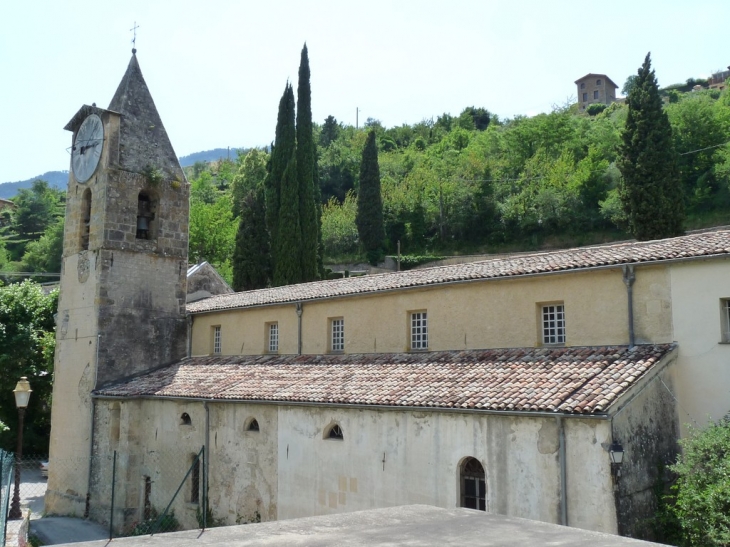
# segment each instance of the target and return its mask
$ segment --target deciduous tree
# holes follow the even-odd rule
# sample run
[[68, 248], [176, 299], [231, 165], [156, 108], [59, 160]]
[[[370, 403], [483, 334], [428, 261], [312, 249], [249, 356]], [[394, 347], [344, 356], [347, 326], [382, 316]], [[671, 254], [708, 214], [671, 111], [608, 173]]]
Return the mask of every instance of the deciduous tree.
[[46, 295], [40, 285], [29, 281], [0, 287], [0, 372], [0, 420], [10, 427], [10, 431], [0, 432], [0, 448], [14, 451], [17, 427], [17, 412], [12, 390], [21, 376], [27, 376], [34, 391], [27, 411], [24, 431], [25, 451], [29, 453], [47, 453], [50, 428], [50, 403], [55, 342], [55, 335], [53, 314], [57, 311], [57, 290]]

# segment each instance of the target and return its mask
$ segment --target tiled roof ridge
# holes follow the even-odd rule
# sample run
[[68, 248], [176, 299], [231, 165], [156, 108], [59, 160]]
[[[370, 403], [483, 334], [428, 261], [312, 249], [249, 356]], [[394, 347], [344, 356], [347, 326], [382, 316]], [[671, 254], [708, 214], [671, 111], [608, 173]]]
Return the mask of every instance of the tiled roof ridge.
[[210, 297], [187, 305], [188, 313], [197, 313], [334, 297], [338, 297], [454, 282], [553, 273], [627, 264], [658, 262], [673, 259], [689, 259], [703, 256], [730, 255], [730, 229], [725, 228], [699, 232], [673, 238], [648, 241], [628, 241], [591, 246], [528, 253], [459, 264], [444, 265], [412, 270], [332, 280], [323, 280], [284, 286], [260, 289]]
[[279, 403], [327, 404], [510, 411], [560, 412], [570, 414], [604, 414], [614, 402], [676, 348], [676, 344], [646, 344], [634, 346], [588, 346], [561, 348], [515, 348], [466, 350], [417, 353], [313, 355], [250, 355], [189, 357], [156, 371], [97, 391], [95, 396], [132, 398], [145, 397], [182, 398]]

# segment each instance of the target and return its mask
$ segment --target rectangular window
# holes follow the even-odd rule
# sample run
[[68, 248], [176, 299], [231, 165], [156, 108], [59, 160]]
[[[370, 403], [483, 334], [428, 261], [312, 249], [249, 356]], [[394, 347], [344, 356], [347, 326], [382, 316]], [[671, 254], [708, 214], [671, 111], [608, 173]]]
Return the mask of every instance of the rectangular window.
[[593, 98], [596, 99], [600, 98], [599, 97], [599, 92], [598, 90], [594, 90], [593, 94]]
[[564, 306], [561, 304], [554, 305], [546, 305], [542, 306], [542, 342], [547, 345], [556, 344], [565, 344], [565, 325]]
[[587, 92], [585, 92], [582, 94], [583, 102], [587, 102], [588, 98], [588, 96]]
[[414, 312], [410, 314], [410, 338], [411, 342], [410, 347], [411, 350], [424, 350], [428, 349], [428, 336], [427, 313], [425, 310], [420, 312]]
[[345, 340], [344, 339], [344, 318], [340, 318], [336, 319], [331, 319], [331, 352], [343, 352]]
[[221, 326], [213, 326], [213, 354], [221, 354]]
[[721, 305], [721, 316], [722, 342], [726, 343], [730, 343], [730, 297], [725, 299], [721, 299], [720, 303]]
[[279, 336], [278, 323], [268, 323], [268, 347], [267, 351], [271, 353], [277, 353], [279, 350]]

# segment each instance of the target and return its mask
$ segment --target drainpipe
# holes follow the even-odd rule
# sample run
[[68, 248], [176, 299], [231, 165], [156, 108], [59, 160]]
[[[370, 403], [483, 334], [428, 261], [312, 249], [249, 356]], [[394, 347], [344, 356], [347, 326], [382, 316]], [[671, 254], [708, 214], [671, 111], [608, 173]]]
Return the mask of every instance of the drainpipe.
[[556, 417], [557, 423], [559, 439], [560, 480], [560, 521], [561, 525], [568, 526], [567, 498], [567, 476], [566, 453], [565, 433], [563, 421], [561, 417]]
[[203, 504], [203, 513], [204, 523], [207, 516], [209, 477], [208, 473], [210, 460], [210, 413], [208, 401], [204, 401], [205, 417], [205, 433], [204, 444], [205, 448], [204, 452], [203, 487], [203, 495], [204, 499]]
[[628, 319], [629, 341], [629, 345], [632, 349], [635, 345], [634, 319], [633, 312], [633, 285], [635, 280], [634, 265], [623, 265], [623, 280], [627, 288], [628, 308]]
[[296, 302], [296, 311], [298, 318], [298, 355], [302, 355], [302, 322], [303, 304], [300, 302]]
[[[90, 435], [89, 456], [89, 460], [87, 480], [87, 490], [84, 513], [84, 518], [89, 518], [92, 474], [93, 451], [95, 434], [95, 420], [96, 400], [91, 397], [91, 418]], [[94, 375], [94, 383], [93, 390], [95, 391], [97, 386], [98, 374], [99, 351], [101, 335], [97, 333], [97, 341], [95, 362]]]
[[191, 357], [192, 353], [192, 332], [194, 317], [192, 314], [187, 316], [187, 357]]

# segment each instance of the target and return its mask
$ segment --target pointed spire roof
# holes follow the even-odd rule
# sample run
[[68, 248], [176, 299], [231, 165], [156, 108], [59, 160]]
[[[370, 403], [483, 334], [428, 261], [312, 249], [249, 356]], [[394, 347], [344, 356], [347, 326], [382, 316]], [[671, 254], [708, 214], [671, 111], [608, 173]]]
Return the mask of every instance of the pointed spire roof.
[[148, 167], [159, 169], [168, 177], [184, 180], [184, 176], [178, 160], [142, 74], [136, 55], [133, 54], [125, 74], [116, 91], [108, 109], [121, 114], [120, 141], [120, 165], [123, 170], [141, 173]]

